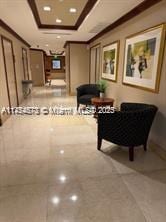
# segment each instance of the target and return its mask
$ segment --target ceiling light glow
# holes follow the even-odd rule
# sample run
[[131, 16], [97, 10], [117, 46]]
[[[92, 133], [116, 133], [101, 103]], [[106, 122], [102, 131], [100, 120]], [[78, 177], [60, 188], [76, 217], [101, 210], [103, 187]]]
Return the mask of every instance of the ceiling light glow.
[[62, 21], [62, 20], [57, 18], [56, 21], [56, 23], [61, 23]]
[[49, 6], [45, 6], [43, 7], [44, 11], [51, 11], [51, 7]]
[[76, 11], [76, 8], [71, 8], [68, 10], [72, 13], [76, 13], [77, 9]]
[[60, 36], [55, 37], [58, 39], [59, 39], [62, 37]]

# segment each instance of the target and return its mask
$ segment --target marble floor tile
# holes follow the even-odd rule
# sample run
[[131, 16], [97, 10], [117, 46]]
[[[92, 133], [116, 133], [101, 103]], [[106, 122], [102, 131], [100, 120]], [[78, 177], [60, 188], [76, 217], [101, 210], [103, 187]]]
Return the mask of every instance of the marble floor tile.
[[46, 222], [47, 212], [47, 187], [42, 185], [27, 185], [25, 186], [18, 186], [12, 187], [0, 188], [0, 221], [7, 222], [23, 222], [21, 221], [27, 222], [31, 221], [32, 222]]
[[[165, 221], [166, 203], [166, 162], [149, 149], [146, 153], [141, 147], [135, 149], [135, 161], [131, 163], [128, 159], [128, 149], [117, 146], [107, 141], [103, 141], [101, 151], [97, 151], [97, 124], [93, 116], [81, 116], [77, 115], [69, 116], [57, 116], [51, 115], [35, 115], [11, 116], [0, 129], [0, 222], [111, 222], [161, 222]], [[76, 107], [76, 98], [67, 96], [64, 90], [56, 87], [52, 88], [48, 87], [35, 87], [33, 93], [27, 99], [23, 101], [23, 106], [53, 106]]]
[[166, 169], [166, 162], [163, 160], [153, 152], [150, 150], [149, 150], [146, 152], [144, 151], [142, 147], [139, 147], [135, 148], [135, 158], [133, 162], [129, 161], [128, 158], [128, 148], [126, 147], [120, 147], [116, 145], [112, 144], [107, 144], [102, 150], [106, 157], [108, 159], [111, 161], [117, 170], [119, 174], [124, 174], [136, 172], [142, 172], [151, 171], [159, 169]]
[[123, 175], [122, 177], [129, 190], [132, 194], [133, 196], [136, 200], [140, 208], [144, 214], [147, 220], [147, 222], [162, 222], [165, 220], [166, 216], [166, 170], [157, 170], [157, 171], [145, 173], [136, 173], [128, 175]]

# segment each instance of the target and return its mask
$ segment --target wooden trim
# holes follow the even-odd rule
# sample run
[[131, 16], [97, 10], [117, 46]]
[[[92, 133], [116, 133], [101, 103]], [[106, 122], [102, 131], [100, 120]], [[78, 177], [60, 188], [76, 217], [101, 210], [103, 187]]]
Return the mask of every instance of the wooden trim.
[[78, 29], [86, 17], [90, 12], [94, 6], [97, 2], [99, 0], [88, 0], [88, 1], [85, 6], [82, 12], [77, 21], [75, 25], [76, 29]]
[[22, 48], [22, 57], [23, 67], [24, 75], [24, 79], [26, 79], [25, 71], [25, 67], [23, 59], [23, 51], [27, 52], [26, 53], [26, 62], [27, 68], [28, 74], [27, 72], [28, 76], [28, 81], [30, 78], [29, 73], [28, 60], [27, 49], [23, 47]]
[[27, 42], [19, 35], [11, 28], [1, 19], [0, 20], [0, 26], [11, 34], [20, 41], [28, 47], [30, 47], [30, 44]]
[[71, 75], [70, 62], [70, 43], [68, 47], [69, 47], [69, 53], [68, 51], [69, 57], [69, 95], [71, 95]]
[[[166, 34], [166, 24], [164, 23], [161, 24], [147, 29], [146, 29], [133, 34], [126, 37], [125, 40], [124, 52], [123, 65], [122, 83], [124, 85], [126, 85], [134, 88], [141, 89], [151, 92], [156, 93], [160, 92], [159, 91], [160, 81], [161, 75], [161, 71], [163, 62], [164, 50]], [[125, 66], [124, 68], [125, 62], [125, 56], [126, 44], [126, 40], [129, 38], [131, 38], [140, 34], [142, 34], [156, 29], [158, 28], [162, 28], [161, 37], [160, 47], [159, 51], [159, 55], [157, 67], [157, 74], [156, 78], [155, 89], [153, 89], [143, 86], [136, 85], [129, 83], [124, 82], [124, 72]]]
[[17, 104], [18, 107], [19, 103], [18, 95], [17, 82], [16, 74], [15, 63], [15, 59], [14, 55], [13, 42], [9, 39], [2, 35], [1, 34], [2, 47], [4, 62], [5, 71], [6, 79], [7, 89], [8, 93], [9, 105], [11, 108], [11, 103], [9, 89], [8, 77], [7, 70], [6, 60], [5, 53], [4, 45], [3, 40], [5, 40], [9, 42], [10, 42], [11, 46], [12, 53], [13, 63], [14, 74], [15, 84], [16, 96]]
[[42, 24], [40, 18], [37, 7], [35, 1], [36, 0], [27, 0], [28, 3], [31, 9], [35, 20], [38, 28], [41, 29], [51, 29], [68, 30], [78, 30], [78, 29], [86, 17], [92, 9], [98, 0], [88, 0], [86, 4], [77, 21], [75, 25], [71, 26], [63, 25], [56, 25], [46, 24]]
[[65, 47], [69, 44], [87, 44], [87, 41], [66, 41], [63, 47], [63, 48], [67, 48]]
[[130, 11], [121, 17], [113, 23], [112, 24], [108, 26], [92, 38], [88, 41], [87, 40], [87, 44], [89, 44], [94, 41], [101, 37], [107, 33], [111, 31], [121, 25], [138, 15], [140, 14], [154, 5], [162, 1], [163, 0], [145, 0], [142, 2]]

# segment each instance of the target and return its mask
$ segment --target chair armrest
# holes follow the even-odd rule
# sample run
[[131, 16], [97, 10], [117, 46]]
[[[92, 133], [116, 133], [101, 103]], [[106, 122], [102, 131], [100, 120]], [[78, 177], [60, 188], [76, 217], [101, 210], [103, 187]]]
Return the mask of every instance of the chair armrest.
[[128, 144], [132, 145], [138, 145], [143, 144], [146, 142], [154, 116], [154, 115], [149, 116], [149, 112], [147, 112], [143, 113], [139, 111], [137, 112], [126, 112], [121, 111], [110, 114], [99, 114], [98, 119], [98, 137], [102, 138], [117, 144], [121, 145], [128, 146]]

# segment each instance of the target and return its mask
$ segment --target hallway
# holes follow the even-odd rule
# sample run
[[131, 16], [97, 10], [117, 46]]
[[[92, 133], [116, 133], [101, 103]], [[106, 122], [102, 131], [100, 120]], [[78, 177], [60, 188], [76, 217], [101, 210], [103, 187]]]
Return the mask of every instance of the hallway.
[[[158, 156], [150, 150], [146, 153], [140, 147], [135, 153], [135, 162], [128, 161], [128, 151], [109, 143], [104, 142], [102, 148], [104, 152], [100, 152], [96, 150], [96, 121], [90, 116], [65, 116], [43, 115], [37, 116], [25, 115], [23, 116], [11, 116], [0, 129], [0, 222], [111, 222], [161, 222], [165, 221], [166, 213], [166, 163]], [[46, 87], [35, 87], [31, 97], [24, 101], [23, 106], [55, 106], [61, 105], [71, 107], [75, 107], [76, 99], [65, 95], [65, 89], [62, 90], [62, 96], [60, 97], [59, 90]]]

